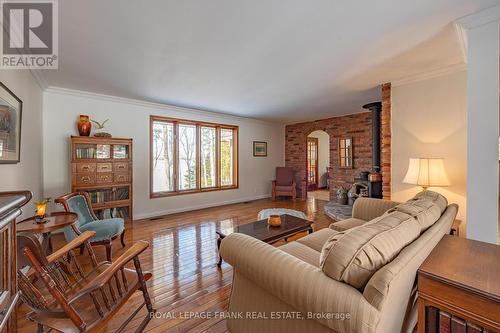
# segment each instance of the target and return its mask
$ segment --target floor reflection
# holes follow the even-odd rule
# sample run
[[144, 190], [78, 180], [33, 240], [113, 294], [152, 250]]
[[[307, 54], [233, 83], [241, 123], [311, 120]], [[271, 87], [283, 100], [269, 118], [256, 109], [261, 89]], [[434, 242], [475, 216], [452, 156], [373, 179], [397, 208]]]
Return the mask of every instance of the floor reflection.
[[[202, 311], [222, 311], [226, 309], [231, 289], [232, 269], [227, 263], [223, 262], [221, 267], [217, 267], [218, 257], [216, 241], [217, 237], [215, 232], [217, 228], [231, 229], [239, 225], [256, 221], [258, 212], [267, 208], [288, 208], [303, 211], [308, 218], [315, 221], [314, 230], [329, 226], [330, 221], [323, 212], [323, 202], [311, 198], [294, 202], [290, 200], [260, 200], [248, 203], [230, 205], [170, 215], [160, 219], [137, 221], [126, 226], [126, 246], [125, 250], [117, 243], [113, 245], [113, 257], [116, 258], [137, 240], [149, 240], [150, 246], [141, 256], [141, 264], [144, 270], [152, 271], [153, 278], [147, 285], [155, 307], [159, 312]], [[225, 332], [227, 329], [223, 320], [158, 319], [154, 318], [144, 332]], [[105, 332], [113, 332], [120, 326], [129, 309], [143, 301], [139, 294], [131, 298], [130, 303], [121, 310], [107, 327]], [[35, 332], [37, 327], [25, 319], [26, 308], [22, 306], [18, 318], [20, 332]], [[62, 235], [57, 235], [54, 239], [54, 247], [58, 248], [65, 244]], [[105, 258], [104, 247], [96, 247], [95, 251], [100, 260]], [[140, 323], [140, 319], [131, 322], [126, 332], [132, 332]]]

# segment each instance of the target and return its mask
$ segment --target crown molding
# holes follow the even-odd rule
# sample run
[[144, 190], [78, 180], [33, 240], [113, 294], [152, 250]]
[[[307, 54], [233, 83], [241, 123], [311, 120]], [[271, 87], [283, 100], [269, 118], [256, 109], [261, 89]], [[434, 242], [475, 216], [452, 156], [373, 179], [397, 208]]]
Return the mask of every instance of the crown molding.
[[454, 26], [455, 30], [459, 45], [460, 45], [461, 52], [464, 63], [467, 63], [467, 53], [468, 45], [467, 32], [464, 26], [456, 22], [455, 21]]
[[294, 121], [286, 122], [284, 123], [285, 127], [287, 126], [305, 124], [320, 122], [331, 119], [335, 119], [335, 118], [351, 116], [358, 115], [365, 113], [371, 113], [371, 111], [362, 109], [361, 111], [349, 112], [341, 113], [337, 115], [333, 116], [325, 116], [325, 118], [321, 118], [310, 120]]
[[455, 30], [457, 35], [457, 38], [461, 48], [463, 58], [466, 64], [467, 62], [467, 52], [468, 46], [467, 31], [496, 21], [500, 21], [500, 5], [496, 5], [471, 14], [460, 18], [454, 21]]
[[216, 116], [220, 118], [235, 121], [240, 120], [250, 121], [262, 124], [277, 124], [283, 126], [284, 124], [278, 121], [265, 120], [254, 118], [232, 115], [219, 112], [179, 106], [167, 104], [152, 102], [136, 99], [128, 98], [85, 91], [52, 86], [50, 86], [44, 90], [45, 93], [49, 93], [62, 95], [66, 95], [78, 97], [112, 102], [139, 106], [157, 110], [165, 110], [190, 114], [194, 116], [198, 116], [202, 115], [208, 117]]
[[447, 66], [416, 74], [401, 78], [391, 81], [391, 86], [395, 87], [408, 84], [417, 82], [433, 78], [455, 73], [468, 70], [466, 63], [458, 63], [451, 65]]
[[496, 21], [500, 21], [500, 5], [496, 5], [468, 15], [460, 18], [455, 21], [455, 23], [460, 24], [465, 30], [473, 29], [486, 24]]

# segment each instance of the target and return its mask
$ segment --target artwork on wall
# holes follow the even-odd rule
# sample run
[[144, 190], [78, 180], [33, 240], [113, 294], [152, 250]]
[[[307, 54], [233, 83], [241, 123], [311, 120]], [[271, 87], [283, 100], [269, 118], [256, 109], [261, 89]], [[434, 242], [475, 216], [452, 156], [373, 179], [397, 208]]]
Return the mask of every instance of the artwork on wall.
[[267, 142], [254, 141], [253, 144], [253, 156], [256, 157], [267, 157]]
[[15, 163], [19, 163], [20, 159], [21, 135], [21, 131], [22, 101], [2, 83], [0, 81], [0, 164]]

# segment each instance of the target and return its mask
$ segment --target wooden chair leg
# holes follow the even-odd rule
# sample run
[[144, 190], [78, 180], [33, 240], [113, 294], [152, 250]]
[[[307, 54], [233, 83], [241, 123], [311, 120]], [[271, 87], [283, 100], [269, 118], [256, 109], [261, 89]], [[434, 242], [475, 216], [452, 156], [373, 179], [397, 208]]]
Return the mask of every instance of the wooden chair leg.
[[123, 230], [122, 235], [121, 233], [120, 240], [123, 248], [124, 246], [125, 248], [125, 240], [124, 242], [125, 234], [125, 230]]
[[44, 333], [44, 329], [43, 325], [38, 323], [37, 326], [37, 333]]
[[112, 242], [110, 241], [106, 243], [105, 242], [106, 254], [107, 261], [112, 262]]
[[154, 314], [156, 311], [153, 307], [147, 288], [142, 271], [140, 264], [139, 258], [137, 256], [133, 258], [134, 264], [135, 267], [138, 274], [138, 281], [140, 285], [140, 290], [142, 291], [145, 304], [149, 314]]

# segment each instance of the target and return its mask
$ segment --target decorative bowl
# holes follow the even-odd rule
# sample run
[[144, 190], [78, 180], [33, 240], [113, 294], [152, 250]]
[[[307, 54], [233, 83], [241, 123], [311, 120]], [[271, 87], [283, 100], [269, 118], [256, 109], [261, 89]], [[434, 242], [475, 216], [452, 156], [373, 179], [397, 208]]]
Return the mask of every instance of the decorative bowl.
[[279, 227], [281, 224], [281, 219], [280, 215], [270, 215], [268, 218], [268, 225], [274, 227]]

